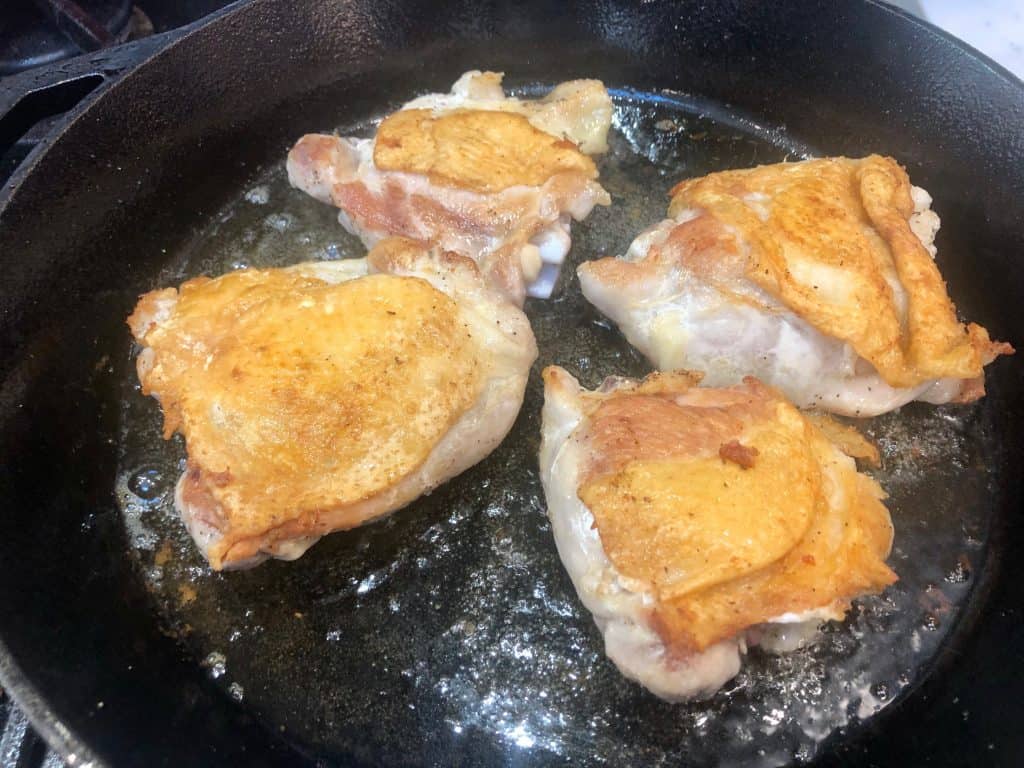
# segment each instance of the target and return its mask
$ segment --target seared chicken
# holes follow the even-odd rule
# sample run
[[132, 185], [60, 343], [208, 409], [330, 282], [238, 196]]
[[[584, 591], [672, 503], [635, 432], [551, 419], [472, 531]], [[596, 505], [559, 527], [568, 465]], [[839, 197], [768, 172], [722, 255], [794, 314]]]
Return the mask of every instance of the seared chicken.
[[532, 295], [549, 296], [570, 246], [570, 220], [583, 220], [596, 205], [610, 205], [610, 197], [597, 181], [598, 171], [589, 155], [607, 151], [606, 137], [612, 117], [612, 102], [600, 81], [582, 80], [563, 83], [536, 102], [505, 97], [499, 73], [472, 71], [461, 76], [449, 94], [434, 94], [418, 98], [382, 121], [374, 140], [312, 134], [302, 137], [289, 154], [287, 166], [290, 183], [321, 201], [338, 206], [340, 223], [370, 247], [389, 234], [413, 238], [474, 259], [490, 282], [521, 305], [528, 289]]
[[521, 406], [529, 369], [538, 352], [525, 315], [486, 284], [473, 260], [394, 237], [378, 244], [365, 259], [304, 264], [282, 269], [244, 269], [213, 279], [202, 277], [144, 295], [127, 323], [143, 348], [136, 361], [143, 392], [157, 397], [163, 409], [165, 438], [180, 431], [187, 443], [188, 465], [176, 488], [176, 505], [190, 533], [214, 569], [248, 567], [270, 556], [293, 560], [328, 532], [352, 528], [403, 506], [487, 456], [505, 437]]
[[587, 392], [561, 367], [544, 370], [545, 396], [540, 464], [556, 546], [580, 597], [603, 633], [606, 653], [622, 673], [665, 699], [680, 700], [709, 695], [737, 673], [747, 644], [759, 643], [776, 652], [797, 646], [825, 619], [841, 619], [855, 597], [880, 591], [897, 579], [885, 563], [892, 542], [892, 527], [879, 484], [859, 471], [844, 450], [877, 460], [877, 455], [857, 432], [823, 418], [843, 449], [775, 390], [750, 377], [730, 388], [698, 388], [699, 374], [653, 374], [643, 381], [608, 379], [599, 391]]
[[833, 158], [723, 172], [680, 183], [673, 189], [668, 218], [638, 236], [623, 258], [605, 258], [579, 267], [580, 286], [590, 302], [618, 324], [628, 339], [661, 370], [687, 369], [704, 371], [706, 385], [733, 384], [749, 373], [782, 390], [795, 404], [859, 417], [884, 413], [915, 399], [935, 403], [972, 401], [984, 395], [983, 366], [1013, 348], [991, 340], [982, 326], [961, 324], [933, 259], [939, 220], [924, 189], [912, 187], [905, 171], [891, 158], [872, 156], [860, 160]]

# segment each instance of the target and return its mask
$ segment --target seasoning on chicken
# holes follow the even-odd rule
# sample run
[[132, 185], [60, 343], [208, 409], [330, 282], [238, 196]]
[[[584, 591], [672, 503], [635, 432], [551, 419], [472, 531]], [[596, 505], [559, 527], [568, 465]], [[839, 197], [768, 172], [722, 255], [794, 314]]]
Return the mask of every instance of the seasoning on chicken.
[[[605, 652], [622, 673], [667, 700], [681, 700], [710, 695], [738, 672], [746, 646], [757, 643], [773, 651], [791, 650], [812, 635], [823, 620], [842, 618], [854, 597], [879, 592], [897, 579], [885, 563], [894, 534], [881, 487], [819, 429], [775, 390], [750, 377], [729, 388], [698, 388], [699, 374], [653, 374], [642, 381], [610, 379], [597, 391], [587, 392], [561, 367], [544, 370], [545, 395], [540, 466], [556, 547], [580, 597], [604, 635]], [[862, 452], [865, 447], [847, 434], [842, 441]]]
[[961, 325], [933, 257], [939, 220], [925, 191], [912, 185], [905, 171], [891, 158], [872, 156], [863, 159], [829, 158], [717, 173], [680, 183], [672, 191], [669, 218], [638, 235], [623, 258], [603, 258], [578, 268], [582, 291], [593, 304], [617, 323], [629, 340], [661, 370], [685, 369], [705, 371], [705, 383], [714, 386], [736, 383], [747, 374], [779, 388], [796, 404], [859, 417], [884, 413], [915, 399], [935, 403], [972, 401], [984, 395], [984, 366], [1000, 355], [1013, 353], [1011, 345], [992, 341], [981, 325]]
[[570, 220], [583, 220], [596, 205], [610, 205], [608, 193], [597, 183], [598, 171], [589, 155], [607, 151], [606, 136], [611, 122], [612, 103], [603, 85], [594, 79], [564, 82], [539, 101], [505, 97], [499, 73], [470, 71], [456, 81], [451, 93], [422, 96], [383, 120], [374, 139], [359, 139], [317, 134], [303, 136], [289, 154], [287, 168], [292, 185], [339, 209], [339, 222], [369, 247], [390, 234], [413, 238], [474, 259], [486, 277], [515, 302], [521, 305], [526, 295], [550, 296], [570, 245]]
[[403, 506], [486, 457], [504, 438], [521, 407], [528, 372], [538, 350], [524, 313], [486, 285], [473, 260], [394, 237], [378, 244], [365, 259], [304, 264], [282, 269], [244, 269], [213, 279], [202, 277], [144, 295], [127, 323], [143, 348], [137, 359], [143, 392], [157, 397], [163, 409], [165, 438], [179, 431], [186, 439], [189, 462], [176, 490], [176, 505], [191, 534], [214, 569], [249, 567], [269, 556], [295, 560], [324, 534], [357, 526]]

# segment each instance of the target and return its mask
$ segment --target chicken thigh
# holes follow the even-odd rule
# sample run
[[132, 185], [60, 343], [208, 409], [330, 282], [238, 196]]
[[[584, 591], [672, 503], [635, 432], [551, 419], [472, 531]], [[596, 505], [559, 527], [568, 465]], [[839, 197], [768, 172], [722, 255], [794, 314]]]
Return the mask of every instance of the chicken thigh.
[[827, 619], [842, 619], [853, 597], [880, 591], [897, 579], [885, 563], [892, 542], [892, 525], [878, 483], [858, 471], [845, 450], [868, 457], [872, 452], [857, 432], [831, 421], [828, 430], [839, 435], [838, 444], [779, 394], [752, 377], [726, 389], [698, 387], [699, 374], [653, 374], [644, 380], [610, 379], [596, 392], [587, 392], [561, 367], [544, 370], [545, 395], [540, 456], [541, 474], [557, 549], [579, 596], [603, 633], [606, 653], [622, 673], [666, 700], [682, 700], [709, 695], [737, 673], [747, 644], [759, 643], [774, 652], [793, 649]]
[[935, 403], [972, 401], [984, 395], [983, 366], [1013, 348], [993, 341], [979, 324], [961, 325], [933, 258], [939, 221], [924, 190], [912, 186], [904, 170], [892, 159], [872, 155], [864, 159], [830, 158], [717, 173], [680, 183], [673, 190], [668, 218], [639, 235], [623, 258], [607, 258], [583, 264], [578, 272], [583, 293], [661, 370], [686, 369], [704, 371], [706, 385], [733, 384], [749, 373], [780, 389], [800, 407], [815, 407], [853, 417], [885, 413], [915, 399]]
[[249, 567], [269, 556], [294, 560], [326, 533], [352, 528], [405, 505], [487, 456], [507, 434], [522, 403], [528, 372], [538, 352], [529, 323], [521, 311], [487, 285], [473, 260], [399, 238], [382, 240], [365, 259], [303, 264], [282, 269], [243, 269], [214, 279], [199, 278], [142, 296], [128, 323], [142, 349], [136, 362], [144, 393], [157, 397], [163, 409], [165, 438], [179, 431], [187, 441], [188, 465], [178, 484], [174, 501], [188, 529], [213, 569]]
[[449, 94], [433, 94], [416, 99], [382, 121], [374, 139], [358, 139], [318, 134], [303, 135], [289, 154], [287, 165], [290, 183], [321, 201], [338, 206], [340, 223], [370, 247], [389, 234], [410, 237], [474, 259], [488, 279], [519, 305], [527, 293], [549, 296], [570, 246], [570, 220], [583, 220], [596, 205], [610, 205], [610, 197], [597, 181], [598, 172], [589, 154], [607, 151], [606, 138], [612, 115], [612, 102], [600, 81], [582, 80], [563, 83], [536, 102], [505, 97], [499, 73], [472, 71], [460, 77]]

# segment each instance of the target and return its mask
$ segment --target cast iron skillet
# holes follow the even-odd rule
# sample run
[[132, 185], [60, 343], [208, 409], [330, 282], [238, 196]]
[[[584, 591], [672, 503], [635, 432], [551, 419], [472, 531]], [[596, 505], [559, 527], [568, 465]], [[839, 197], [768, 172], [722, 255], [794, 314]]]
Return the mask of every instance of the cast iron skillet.
[[[574, 606], [536, 496], [536, 467], [516, 463], [536, 449], [536, 382], [512, 439], [524, 444], [504, 449], [422, 508], [412, 508], [370, 531], [331, 536], [296, 564], [267, 564], [253, 575], [230, 575], [198, 582], [224, 601], [205, 627], [181, 627], [156, 593], [116, 497], [128, 410], [148, 407], [124, 383], [130, 381], [129, 342], [123, 321], [137, 296], [173, 272], [240, 192], [273, 175], [271, 167], [300, 134], [371, 117], [414, 93], [445, 88], [464, 69], [505, 69], [522, 85], [585, 76], [605, 79], [616, 91], [620, 105], [662, 103], [693, 120], [695, 142], [705, 132], [723, 147], [693, 160], [691, 171], [798, 155], [800, 147], [858, 156], [875, 150], [900, 158], [943, 216], [940, 265], [964, 314], [1018, 343], [1024, 337], [1024, 87], [1005, 71], [941, 33], [877, 3], [254, 1], [219, 15], [100, 92], [64, 130], [34, 154], [0, 194], [0, 678], [43, 733], [73, 761], [100, 765], [735, 763], [727, 727], [697, 749], [683, 730], [665, 732], [677, 712], [622, 682], [600, 664], [599, 636]], [[970, 482], [916, 485], [910, 508], [963, 504], [963, 519], [980, 519], [967, 599], [947, 618], [947, 633], [940, 649], [904, 684], [899, 700], [859, 725], [855, 718], [817, 750], [817, 765], [1016, 765], [1024, 752], [1023, 589], [1013, 570], [1024, 538], [1019, 514], [1023, 422], [1020, 363], [1004, 360], [990, 375], [990, 397], [969, 418], [983, 424]], [[472, 610], [473, 573], [495, 573], [493, 559], [529, 545], [550, 568], [501, 583], [513, 593], [481, 604], [507, 613], [498, 654], [515, 654], [524, 636], [537, 648], [575, 642], [595, 680], [549, 679], [552, 691], [575, 704], [561, 713], [571, 721], [595, 690], [613, 704], [553, 749], [542, 734], [504, 723], [502, 732], [446, 720], [445, 693], [437, 679], [423, 691], [417, 685], [452, 660], [435, 649], [457, 647], [443, 621], [428, 618], [461, 600]], [[404, 544], [423, 546], [422, 576], [391, 572], [379, 595], [401, 595], [393, 619], [367, 624], [357, 607], [360, 582], [336, 563], [402, 560]], [[604, 365], [641, 365], [595, 315], [565, 299], [577, 326], [555, 328], [559, 304], [531, 306], [547, 337], [579, 337]], [[217, 629], [235, 624], [259, 636], [247, 609], [270, 622], [271, 637], [226, 649], [229, 675], [237, 667], [265, 685], [251, 683], [240, 704], [219, 676], [218, 659], [196, 658]], [[425, 664], [405, 677], [386, 667], [403, 647]], [[431, 553], [434, 526], [442, 537], [465, 542], [474, 531], [494, 538]], [[515, 612], [516, 603], [543, 588], [548, 611]], [[623, 229], [655, 220], [662, 213], [660, 193]], [[587, 225], [578, 228], [577, 249], [611, 252], [624, 246], [588, 241]], [[584, 374], [593, 360], [581, 354], [568, 362]], [[501, 663], [478, 660], [486, 674], [503, 675]], [[784, 759], [770, 749], [749, 753], [770, 763]], [[466, 528], [445, 535], [445, 514]], [[409, 583], [445, 585], [418, 593]], [[308, 214], [332, 227], [330, 212]]]

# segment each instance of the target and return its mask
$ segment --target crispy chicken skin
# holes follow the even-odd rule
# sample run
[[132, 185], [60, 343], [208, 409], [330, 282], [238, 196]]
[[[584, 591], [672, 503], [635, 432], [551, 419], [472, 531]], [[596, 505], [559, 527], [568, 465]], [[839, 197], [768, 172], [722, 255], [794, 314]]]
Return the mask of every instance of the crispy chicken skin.
[[383, 120], [373, 140], [311, 134], [302, 137], [289, 154], [287, 168], [292, 185], [340, 209], [339, 220], [346, 229], [362, 238], [368, 248], [388, 235], [400, 235], [430, 243], [476, 260], [487, 279], [520, 305], [529, 287], [533, 295], [549, 295], [570, 245], [570, 220], [583, 220], [596, 205], [610, 205], [610, 197], [597, 181], [598, 172], [589, 154], [605, 152], [613, 105], [602, 83], [585, 79], [561, 84], [541, 100], [529, 101], [504, 96], [500, 73], [471, 71], [461, 77], [450, 93], [422, 96]]
[[935, 403], [971, 401], [984, 395], [983, 366], [1013, 347], [990, 340], [984, 327], [960, 324], [935, 262], [933, 240], [940, 223], [925, 191], [912, 186], [906, 172], [891, 158], [871, 156], [862, 159], [830, 158], [722, 172], [682, 182], [673, 189], [669, 217], [637, 237], [624, 257], [600, 259], [580, 266], [581, 289], [590, 301], [619, 325], [627, 337], [662, 370], [682, 368], [706, 371], [706, 383], [723, 386], [751, 373], [782, 390], [798, 405], [858, 416], [877, 415], [916, 399]]
[[244, 269], [213, 279], [203, 277], [143, 296], [127, 323], [142, 347], [137, 368], [144, 392], [161, 401], [165, 438], [179, 431], [187, 442], [188, 466], [177, 486], [176, 503], [186, 525], [214, 569], [248, 567], [270, 556], [294, 560], [325, 533], [354, 527], [403, 506], [482, 459], [504, 439], [521, 406], [528, 371], [537, 353], [533, 334], [522, 312], [487, 286], [473, 260], [399, 238], [383, 240], [365, 259], [304, 264], [282, 269]]
[[775, 651], [795, 647], [787, 633], [799, 640], [825, 619], [841, 619], [853, 598], [880, 591], [897, 579], [885, 563], [892, 543], [892, 527], [879, 484], [859, 471], [842, 447], [870, 455], [864, 439], [830, 423], [842, 438], [840, 447], [775, 390], [750, 377], [729, 388], [698, 388], [699, 374], [653, 374], [642, 381], [610, 378], [598, 391], [587, 392], [561, 367], [544, 369], [545, 396], [540, 457], [542, 478], [557, 548], [580, 597], [603, 633], [607, 654], [623, 673], [665, 699], [680, 700], [711, 694], [736, 673], [747, 644], [760, 643]]

